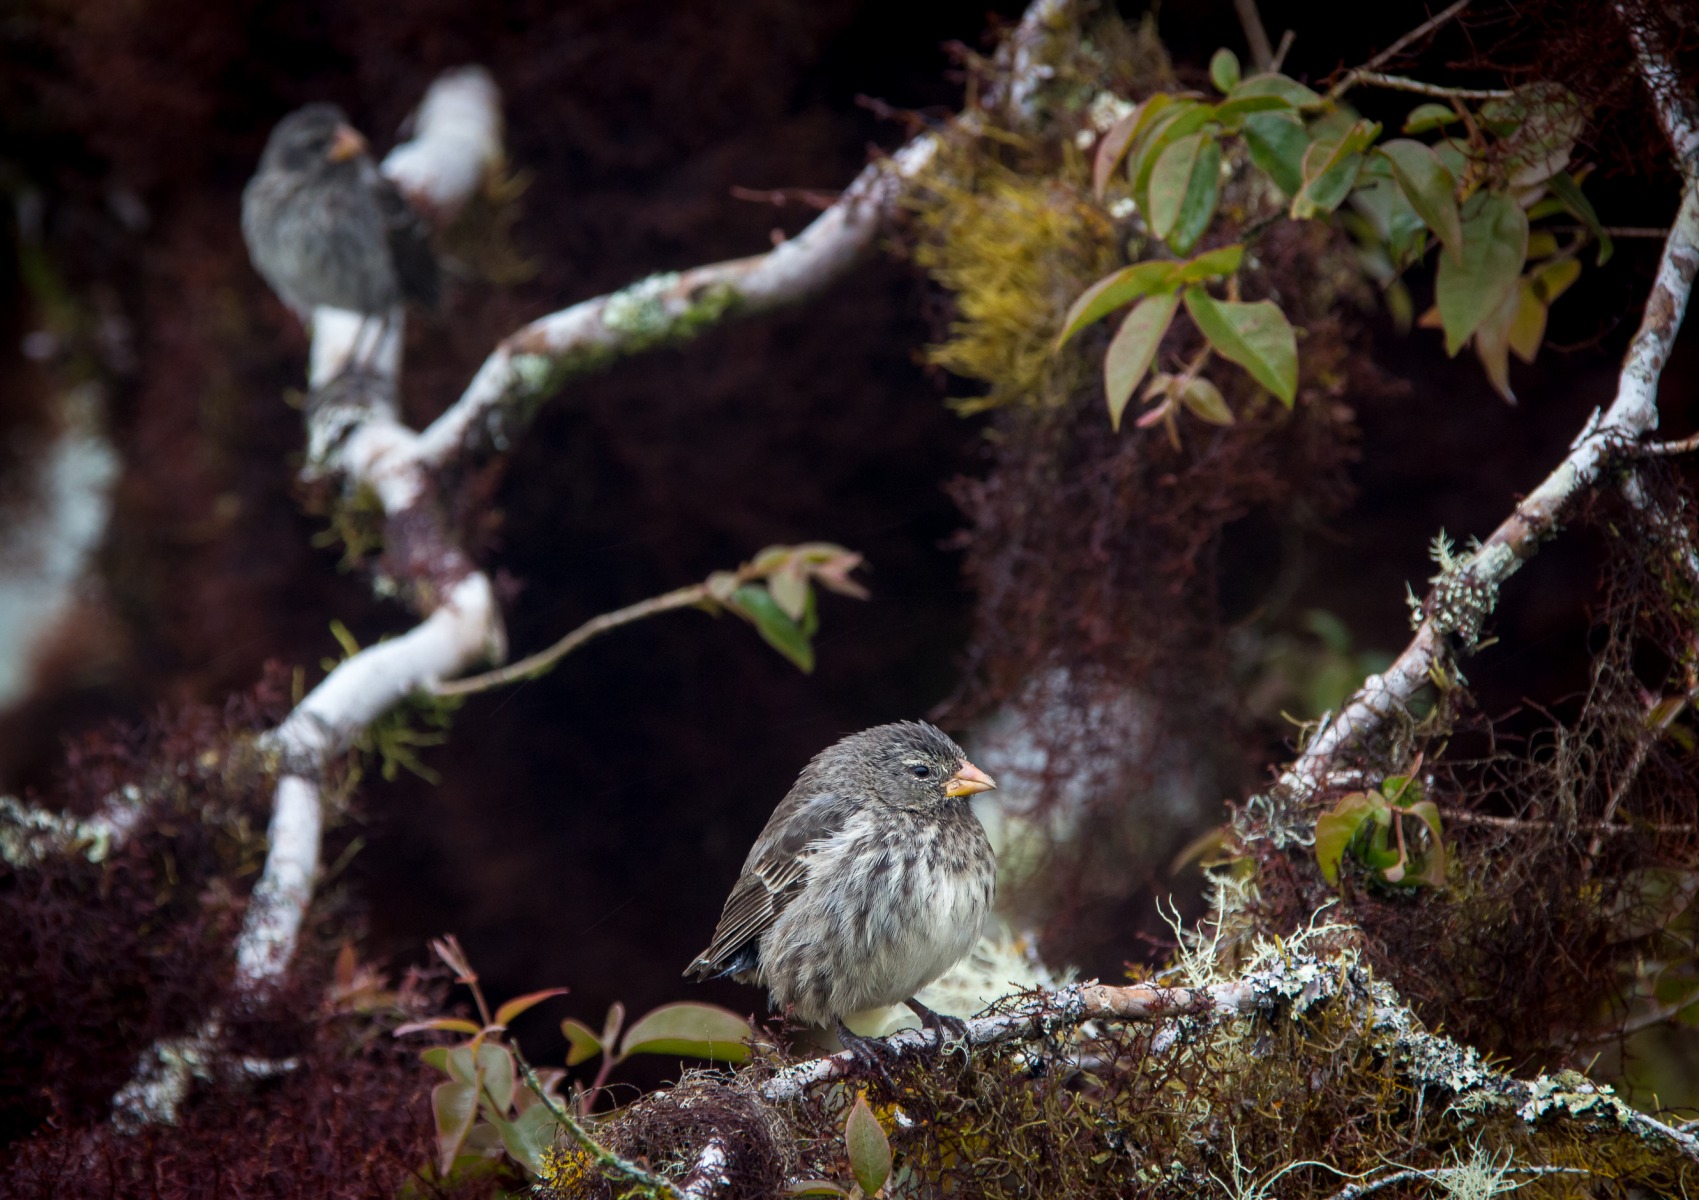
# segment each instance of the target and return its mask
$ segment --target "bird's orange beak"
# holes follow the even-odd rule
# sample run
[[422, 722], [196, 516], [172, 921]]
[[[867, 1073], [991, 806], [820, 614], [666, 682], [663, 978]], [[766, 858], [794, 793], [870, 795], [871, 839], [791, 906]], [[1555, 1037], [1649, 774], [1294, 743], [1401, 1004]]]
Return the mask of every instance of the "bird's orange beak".
[[367, 147], [366, 141], [358, 131], [347, 125], [338, 125], [329, 151], [327, 155], [329, 161], [338, 163], [348, 161], [364, 153]]
[[945, 793], [951, 797], [962, 797], [998, 788], [994, 779], [971, 763], [964, 761], [959, 769], [946, 784]]

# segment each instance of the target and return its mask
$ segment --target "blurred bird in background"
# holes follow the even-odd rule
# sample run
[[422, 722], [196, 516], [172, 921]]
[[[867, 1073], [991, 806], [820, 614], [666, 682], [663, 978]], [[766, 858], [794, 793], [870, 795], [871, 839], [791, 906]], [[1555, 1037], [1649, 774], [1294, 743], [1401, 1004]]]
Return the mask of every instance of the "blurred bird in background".
[[391, 310], [408, 299], [434, 309], [440, 292], [438, 266], [429, 244], [426, 226], [395, 186], [378, 171], [363, 139], [336, 105], [315, 102], [288, 115], [272, 131], [256, 174], [243, 191], [242, 228], [253, 265], [275, 292], [306, 322], [316, 307], [337, 308], [388, 322]]

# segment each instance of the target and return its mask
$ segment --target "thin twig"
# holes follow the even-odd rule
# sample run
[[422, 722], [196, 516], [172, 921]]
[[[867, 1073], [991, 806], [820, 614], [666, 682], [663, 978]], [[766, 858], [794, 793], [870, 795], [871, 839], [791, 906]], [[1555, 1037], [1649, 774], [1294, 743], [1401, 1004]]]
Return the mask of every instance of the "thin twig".
[[[1444, 822], [1484, 826], [1519, 831], [1566, 831], [1572, 827], [1562, 822], [1541, 818], [1520, 818], [1477, 813], [1456, 809], [1441, 809], [1440, 814]], [[1699, 824], [1629, 824], [1598, 822], [1573, 827], [1579, 832], [1591, 832], [1597, 835], [1621, 835], [1641, 833], [1656, 834], [1699, 834]]]
[[1336, 98], [1351, 87], [1353, 77], [1362, 72], [1373, 72], [1392, 60], [1416, 41], [1436, 31], [1455, 18], [1468, 7], [1472, 0], [1457, 0], [1453, 4], [1399, 38], [1360, 67], [1352, 70], [1329, 92], [1330, 96]]
[[1670, 441], [1644, 444], [1635, 448], [1637, 453], [1645, 455], [1671, 455], [1687, 453], [1699, 449], [1699, 432], [1684, 438]]
[[1513, 98], [1514, 92], [1507, 89], [1488, 89], [1453, 87], [1429, 83], [1425, 81], [1363, 70], [1356, 70], [1349, 73], [1329, 94], [1330, 98], [1338, 98], [1353, 87], [1363, 85], [1427, 96], [1438, 99], [1475, 100], [1503, 100]]
[[547, 648], [501, 668], [464, 678], [436, 683], [431, 690], [438, 696], [460, 696], [485, 691], [543, 674], [563, 658], [597, 636], [617, 628], [661, 613], [699, 605], [711, 598], [705, 584], [695, 584], [591, 618]]
[[503, 1043], [515, 1060], [526, 1083], [538, 1100], [556, 1120], [602, 1168], [647, 1189], [656, 1194], [678, 1200], [684, 1200], [683, 1196], [669, 1181], [646, 1170], [640, 1165], [625, 1158], [598, 1142], [581, 1123], [555, 1101], [519, 1048], [515, 1040]]
[[1279, 72], [1295, 40], [1295, 30], [1288, 28], [1283, 33], [1268, 68], [1272, 72]]
[[1274, 60], [1274, 53], [1255, 0], [1234, 0], [1235, 9], [1246, 39], [1252, 62], [1259, 73], [1271, 71]]
[[[1438, 1168], [1425, 1170], [1412, 1168], [1403, 1170], [1365, 1182], [1349, 1185], [1334, 1194], [1331, 1200], [1355, 1200], [1393, 1184], [1415, 1180], [1435, 1182], [1480, 1169], [1469, 1164], [1454, 1167]], [[1534, 1177], [1561, 1175], [1592, 1175], [1591, 1171], [1582, 1168], [1554, 1166], [1510, 1166], [1503, 1167], [1503, 1173], [1525, 1174]]]

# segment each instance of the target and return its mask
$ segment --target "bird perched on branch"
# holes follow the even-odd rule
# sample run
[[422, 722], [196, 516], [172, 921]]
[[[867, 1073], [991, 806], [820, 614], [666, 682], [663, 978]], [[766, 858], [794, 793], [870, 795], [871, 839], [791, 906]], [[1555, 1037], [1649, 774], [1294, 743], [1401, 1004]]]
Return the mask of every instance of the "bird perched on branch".
[[871, 1058], [872, 1048], [844, 1025], [844, 1017], [904, 1001], [942, 1041], [942, 1025], [962, 1022], [933, 1013], [913, 996], [961, 960], [976, 942], [993, 900], [995, 865], [993, 850], [967, 798], [996, 786], [945, 733], [926, 723], [903, 722], [876, 727], [843, 739], [821, 752], [805, 767], [756, 840], [725, 905], [711, 943], [684, 972], [695, 979], [726, 976], [768, 987], [773, 1003], [812, 1023], [833, 1028], [858, 1057]]
[[394, 185], [380, 174], [363, 139], [336, 105], [316, 102], [287, 115], [272, 132], [256, 172], [243, 194], [242, 227], [253, 265], [282, 299], [305, 319], [314, 308], [324, 306], [383, 317], [408, 298], [434, 308], [438, 295], [438, 271], [424, 224]]

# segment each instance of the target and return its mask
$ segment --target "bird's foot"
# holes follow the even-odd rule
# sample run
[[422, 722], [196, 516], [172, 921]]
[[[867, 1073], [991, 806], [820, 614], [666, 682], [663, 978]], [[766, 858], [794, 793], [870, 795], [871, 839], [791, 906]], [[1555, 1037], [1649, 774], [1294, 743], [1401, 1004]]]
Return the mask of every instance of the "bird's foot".
[[944, 1048], [946, 1032], [952, 1039], [960, 1042], [965, 1052], [968, 1046], [966, 1022], [962, 1018], [939, 1013], [913, 998], [909, 998], [904, 1003], [921, 1019], [922, 1027], [933, 1032], [935, 1037], [934, 1053], [941, 1053]]
[[894, 1089], [894, 1082], [889, 1072], [889, 1062], [900, 1056], [900, 1052], [892, 1049], [883, 1039], [870, 1038], [855, 1034], [839, 1019], [835, 1027], [838, 1038], [859, 1066], [868, 1073], [877, 1076], [888, 1087]]

